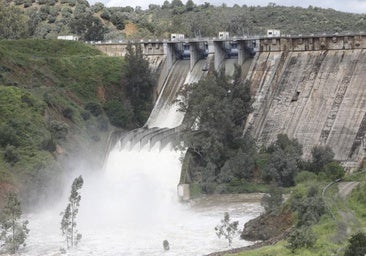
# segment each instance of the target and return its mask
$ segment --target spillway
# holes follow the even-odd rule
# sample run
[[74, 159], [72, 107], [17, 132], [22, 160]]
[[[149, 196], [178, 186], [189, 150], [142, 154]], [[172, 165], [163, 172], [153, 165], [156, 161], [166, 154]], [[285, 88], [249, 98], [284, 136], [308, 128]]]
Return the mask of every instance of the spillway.
[[[227, 241], [217, 238], [214, 227], [219, 224], [225, 212], [229, 212], [233, 220], [238, 220], [241, 226], [247, 221], [259, 215], [262, 209], [259, 203], [261, 195], [235, 195], [223, 197], [209, 197], [183, 204], [178, 200], [177, 191], [181, 168], [180, 153], [170, 147], [170, 143], [183, 118], [182, 114], [177, 112], [175, 102], [177, 93], [184, 83], [195, 83], [207, 73], [202, 70], [205, 60], [200, 61], [190, 70], [189, 60], [177, 61], [164, 80], [159, 79], [165, 83], [161, 85], [162, 91], [146, 125], [124, 135], [110, 152], [107, 158], [104, 171], [92, 174], [86, 170], [76, 170], [75, 175], [83, 174], [85, 184], [81, 192], [82, 197], [79, 215], [77, 219], [78, 229], [83, 236], [81, 243], [76, 249], [70, 251], [69, 255], [86, 256], [92, 255], [115, 256], [119, 255], [130, 256], [141, 255], [162, 256], [191, 256], [204, 255], [214, 251], [228, 249]], [[31, 232], [27, 247], [22, 251], [22, 255], [57, 255], [64, 245], [60, 230], [60, 220], [59, 213], [65, 208], [67, 193], [62, 203], [53, 206], [51, 210], [29, 215]], [[236, 238], [231, 246], [235, 247], [248, 245], [251, 243]], [[171, 250], [163, 251], [163, 240], [169, 240]]]

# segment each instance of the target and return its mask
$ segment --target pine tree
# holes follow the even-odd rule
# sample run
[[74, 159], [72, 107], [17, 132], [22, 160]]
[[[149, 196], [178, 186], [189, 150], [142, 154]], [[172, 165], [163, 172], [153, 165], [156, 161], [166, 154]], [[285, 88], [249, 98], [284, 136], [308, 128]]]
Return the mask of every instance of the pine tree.
[[26, 246], [25, 241], [29, 233], [29, 229], [27, 228], [28, 222], [27, 220], [22, 222], [19, 221], [21, 217], [22, 213], [21, 206], [16, 193], [10, 192], [6, 196], [6, 202], [5, 206], [2, 211], [0, 217], [0, 226], [1, 230], [0, 239], [2, 243], [0, 247], [4, 247], [5, 252], [12, 254], [16, 253], [21, 245]]
[[76, 222], [76, 218], [80, 204], [81, 196], [77, 190], [80, 190], [83, 184], [83, 180], [82, 176], [78, 176], [80, 177], [75, 178], [72, 184], [71, 191], [69, 198], [69, 202], [64, 212], [61, 213], [62, 217], [61, 224], [61, 228], [63, 236], [65, 236], [66, 244], [68, 249], [77, 246], [77, 245], [81, 239], [82, 235], [81, 235], [76, 228], [77, 223]]

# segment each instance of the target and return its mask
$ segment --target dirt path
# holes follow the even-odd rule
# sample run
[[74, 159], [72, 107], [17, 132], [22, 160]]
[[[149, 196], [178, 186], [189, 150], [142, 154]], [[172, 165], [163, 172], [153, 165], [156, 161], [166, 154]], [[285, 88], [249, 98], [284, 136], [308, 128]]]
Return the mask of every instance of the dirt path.
[[353, 189], [359, 185], [359, 182], [339, 182], [338, 185], [339, 192], [338, 193], [340, 197], [344, 200], [346, 199], [348, 195], [352, 192]]
[[343, 206], [340, 210], [337, 206], [338, 210], [338, 213], [340, 217], [340, 220], [337, 220], [337, 234], [334, 238], [334, 242], [340, 242], [346, 239], [348, 235], [352, 233], [353, 229], [357, 228], [359, 224], [357, 219], [354, 215], [351, 209], [349, 209], [347, 202], [347, 198], [350, 194], [354, 188], [356, 188], [359, 184], [359, 182], [341, 182], [339, 183], [338, 184], [338, 195], [343, 201]]

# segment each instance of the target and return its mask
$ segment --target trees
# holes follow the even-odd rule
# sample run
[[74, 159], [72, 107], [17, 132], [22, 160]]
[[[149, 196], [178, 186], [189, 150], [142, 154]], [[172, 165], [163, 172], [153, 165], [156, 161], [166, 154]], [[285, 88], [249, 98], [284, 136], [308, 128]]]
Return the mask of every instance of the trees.
[[20, 9], [14, 6], [8, 6], [2, 1], [0, 1], [0, 39], [17, 39], [22, 38], [27, 36], [28, 30], [27, 22], [29, 18], [21, 13]]
[[270, 155], [266, 166], [263, 171], [263, 178], [269, 181], [274, 180], [280, 185], [286, 187], [293, 186], [295, 182], [294, 183], [294, 178], [297, 173], [299, 169], [298, 165], [301, 158], [302, 152], [302, 147], [300, 143], [295, 139], [290, 140], [286, 134], [279, 134], [276, 141], [268, 147], [267, 151]]
[[313, 146], [311, 153], [312, 153], [312, 157], [311, 170], [316, 173], [323, 171], [323, 168], [328, 164], [332, 162], [335, 155], [331, 148], [328, 146], [315, 146], [314, 148]]
[[2, 211], [0, 217], [0, 224], [1, 230], [0, 239], [2, 242], [1, 247], [4, 247], [6, 253], [14, 254], [18, 250], [20, 246], [26, 246], [25, 241], [29, 233], [29, 229], [27, 228], [28, 222], [27, 220], [22, 222], [19, 221], [22, 215], [21, 206], [16, 194], [11, 192], [6, 195], [5, 202], [5, 206]]
[[[248, 136], [242, 137], [243, 127], [247, 117], [251, 111], [251, 98], [250, 94], [249, 83], [241, 79], [241, 70], [237, 67], [234, 77], [233, 82], [225, 74], [224, 70], [217, 73], [210, 74], [205, 78], [194, 84], [186, 85], [180, 93], [179, 110], [185, 112], [184, 127], [184, 131], [181, 136], [185, 147], [190, 148], [195, 160], [192, 167], [193, 172], [202, 172], [202, 184], [207, 183], [226, 183], [231, 181], [234, 177], [240, 180], [248, 180], [252, 176], [252, 172], [254, 168], [253, 155], [256, 153], [254, 141]], [[205, 192], [209, 192], [204, 188]]]
[[71, 191], [69, 198], [69, 202], [64, 212], [60, 213], [63, 215], [61, 222], [61, 227], [62, 233], [65, 237], [67, 248], [71, 248], [77, 245], [80, 240], [82, 236], [76, 228], [77, 223], [76, 222], [76, 216], [77, 216], [81, 198], [81, 196], [77, 190], [80, 190], [83, 184], [83, 180], [82, 176], [78, 176], [80, 177], [75, 178], [72, 184]]
[[224, 213], [224, 217], [221, 221], [221, 224], [217, 225], [215, 228], [216, 233], [219, 238], [221, 238], [222, 235], [227, 241], [228, 239], [229, 246], [231, 246], [232, 241], [235, 235], [238, 231], [238, 226], [239, 222], [237, 221], [230, 222], [230, 216], [228, 212], [226, 212]]
[[104, 39], [105, 29], [100, 19], [95, 17], [91, 14], [85, 14], [78, 18], [71, 21], [70, 24], [71, 32], [81, 36], [82, 39], [86, 41], [100, 41]]
[[349, 239], [349, 244], [345, 252], [344, 256], [362, 256], [366, 255], [366, 234], [362, 232], [359, 232], [355, 234]]
[[140, 44], [128, 44], [126, 49], [127, 51], [125, 56], [126, 64], [124, 67], [124, 83], [126, 86], [126, 90], [130, 100], [134, 113], [137, 126], [142, 126], [148, 118], [152, 105], [152, 101], [153, 89], [155, 85], [155, 80], [152, 74], [151, 70], [149, 66], [149, 62], [144, 58], [141, 46]]

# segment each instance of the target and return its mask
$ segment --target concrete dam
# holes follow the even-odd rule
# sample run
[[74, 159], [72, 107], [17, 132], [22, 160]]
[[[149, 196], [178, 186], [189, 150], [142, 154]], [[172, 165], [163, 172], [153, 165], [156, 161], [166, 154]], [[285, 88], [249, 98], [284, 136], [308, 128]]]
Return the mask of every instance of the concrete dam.
[[[209, 56], [216, 70], [226, 63], [242, 65], [247, 79], [251, 81], [251, 85], [253, 97], [253, 111], [249, 118], [244, 131], [249, 132], [256, 138], [260, 145], [268, 145], [276, 139], [277, 134], [285, 133], [291, 138], [296, 138], [303, 145], [304, 157], [310, 157], [312, 147], [316, 145], [329, 145], [335, 153], [335, 158], [343, 162], [350, 167], [361, 161], [364, 155], [364, 140], [366, 129], [366, 35], [321, 35], [323, 36], [262, 38], [252, 39], [227, 39], [230, 45], [237, 50], [237, 54], [233, 56], [225, 53], [225, 42], [221, 40], [216, 42], [207, 41], [207, 55], [199, 54], [200, 49], [197, 42], [191, 43], [190, 68], [186, 67], [184, 71], [186, 74], [195, 67], [195, 72], [201, 72], [200, 68], [195, 64], [204, 65], [203, 59]], [[168, 73], [175, 63], [180, 61], [173, 44], [183, 42], [171, 42], [168, 51], [157, 53], [158, 46], [154, 45], [155, 54], [146, 53], [147, 56], [163, 55], [161, 74]], [[97, 47], [103, 50], [106, 45]], [[165, 90], [170, 87], [167, 83]], [[105, 51], [110, 54], [111, 50]]]

